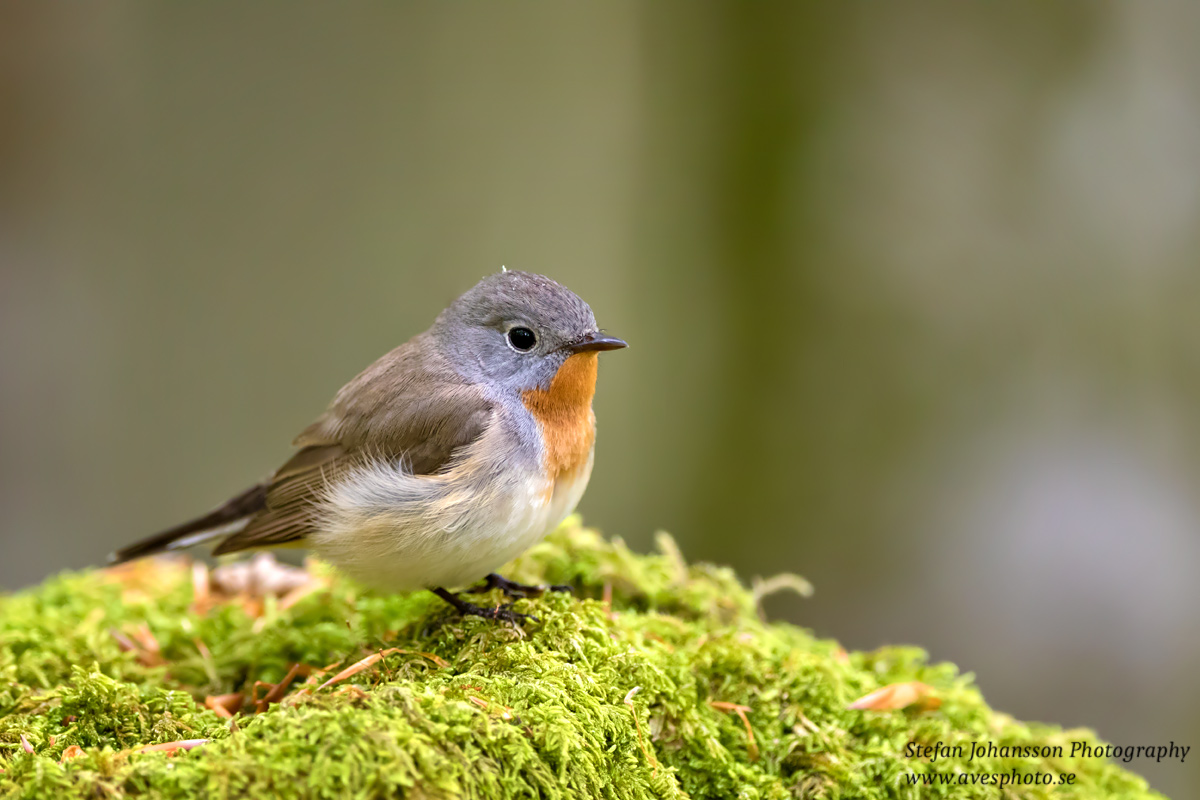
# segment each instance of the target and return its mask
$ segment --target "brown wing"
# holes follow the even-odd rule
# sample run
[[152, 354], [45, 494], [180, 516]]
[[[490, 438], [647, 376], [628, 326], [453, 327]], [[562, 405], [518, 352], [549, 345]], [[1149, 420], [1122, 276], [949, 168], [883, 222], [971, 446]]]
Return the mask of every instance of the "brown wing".
[[491, 414], [492, 406], [478, 387], [462, 381], [420, 335], [380, 359], [341, 389], [328, 410], [294, 440], [301, 449], [273, 475], [267, 486], [265, 508], [253, 517], [245, 528], [222, 541], [213, 554], [293, 543], [305, 539], [314, 524], [314, 506], [328, 482], [335, 482], [353, 467], [371, 458], [401, 459], [414, 474], [434, 474], [443, 468], [458, 449], [478, 438]]

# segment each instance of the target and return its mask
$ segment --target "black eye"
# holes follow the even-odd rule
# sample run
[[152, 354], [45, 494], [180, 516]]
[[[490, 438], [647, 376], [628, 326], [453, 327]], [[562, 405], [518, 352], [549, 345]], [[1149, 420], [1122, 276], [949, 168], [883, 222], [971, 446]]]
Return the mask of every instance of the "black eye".
[[526, 352], [532, 349], [537, 343], [537, 338], [533, 331], [524, 327], [515, 327], [508, 332], [508, 339], [513, 348], [522, 352]]

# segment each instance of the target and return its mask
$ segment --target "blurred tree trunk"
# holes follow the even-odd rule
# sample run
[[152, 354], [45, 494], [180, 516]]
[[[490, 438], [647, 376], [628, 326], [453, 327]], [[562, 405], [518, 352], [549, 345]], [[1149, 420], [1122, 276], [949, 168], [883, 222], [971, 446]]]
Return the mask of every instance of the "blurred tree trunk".
[[[805, 468], [819, 460], [806, 453], [813, 423], [796, 421], [799, 363], [816, 338], [815, 256], [804, 230], [813, 224], [802, 188], [826, 88], [829, 55], [851, 12], [840, 8], [797, 4], [742, 4], [729, 2], [696, 7], [683, 27], [680, 16], [653, 6], [645, 11], [649, 59], [647, 188], [650, 208], [643, 231], [651, 257], [682, 262], [647, 270], [643, 315], [654, 320], [657, 305], [681, 303], [694, 308], [694, 324], [686, 329], [657, 331], [676, 361], [668, 371], [644, 375], [656, 413], [648, 415], [665, 426], [674, 445], [661, 459], [661, 469], [680, 473], [670, 505], [677, 513], [663, 523], [689, 533], [705, 558], [727, 559], [740, 547], [730, 531], [767, 529], [778, 516], [773, 497], [787, 496], [803, 503]], [[722, 376], [698, 397], [677, 397], [672, 386], [695, 381], [697, 375]], [[671, 430], [681, 418], [716, 420], [705, 431]], [[699, 240], [681, 241], [676, 233], [702, 230]], [[680, 415], [672, 411], [683, 403], [705, 410]]]

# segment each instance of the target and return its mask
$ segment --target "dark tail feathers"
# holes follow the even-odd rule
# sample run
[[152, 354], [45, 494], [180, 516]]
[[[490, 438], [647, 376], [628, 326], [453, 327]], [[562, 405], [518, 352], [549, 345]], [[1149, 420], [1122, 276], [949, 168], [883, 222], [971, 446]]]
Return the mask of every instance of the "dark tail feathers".
[[115, 551], [109, 558], [110, 564], [117, 564], [158, 553], [171, 548], [172, 544], [190, 535], [225, 526], [245, 518], [265, 508], [267, 488], [266, 483], [255, 486], [234, 497], [209, 514], [171, 528]]

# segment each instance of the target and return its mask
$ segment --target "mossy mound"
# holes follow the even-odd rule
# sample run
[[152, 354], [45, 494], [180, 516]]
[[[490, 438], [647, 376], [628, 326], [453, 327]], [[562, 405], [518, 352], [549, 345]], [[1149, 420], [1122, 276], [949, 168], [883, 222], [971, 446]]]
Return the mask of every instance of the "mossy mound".
[[[1151, 798], [1144, 781], [1101, 758], [908, 758], [908, 742], [1052, 746], [1096, 738], [1087, 731], [1021, 723], [990, 709], [968, 677], [948, 664], [930, 664], [918, 648], [892, 648], [849, 654], [795, 626], [760, 621], [753, 596], [726, 568], [686, 564], [664, 536], [660, 555], [638, 556], [571, 521], [507, 570], [517, 579], [573, 584], [577, 592], [520, 601], [516, 607], [541, 618], [522, 627], [454, 617], [428, 592], [396, 597], [373, 594], [328, 574], [328, 584], [285, 609], [270, 597], [259, 607], [231, 601], [196, 611], [189, 569], [163, 566], [119, 579], [103, 571], [64, 575], [0, 602], [0, 798], [90, 797], [733, 798]], [[911, 785], [909, 775], [1076, 775], [1073, 785]], [[913, 681], [931, 686], [930, 700], [892, 711], [850, 710], [847, 705], [884, 685]], [[322, 667], [275, 693], [284, 700], [255, 714], [255, 681], [278, 684], [295, 664]], [[201, 705], [209, 696], [244, 692], [244, 705], [233, 719]], [[399, 648], [350, 677], [319, 688], [340, 670], [379, 650]], [[209, 741], [187, 751], [137, 752], [146, 745], [200, 739]]]

